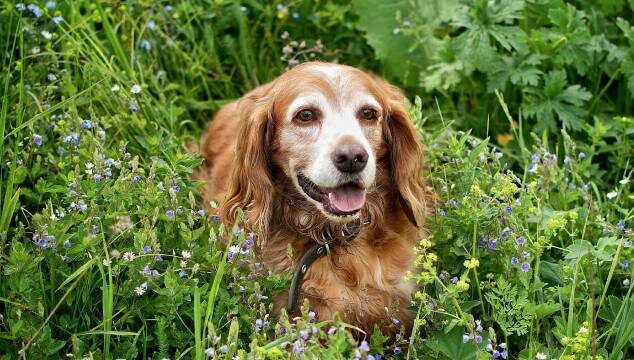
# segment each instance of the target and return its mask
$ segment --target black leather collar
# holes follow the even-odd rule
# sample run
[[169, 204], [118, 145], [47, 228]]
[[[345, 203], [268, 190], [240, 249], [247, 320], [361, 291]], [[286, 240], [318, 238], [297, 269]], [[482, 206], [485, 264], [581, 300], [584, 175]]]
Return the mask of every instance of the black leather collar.
[[289, 291], [287, 307], [286, 309], [288, 314], [294, 313], [297, 308], [299, 299], [299, 295], [304, 276], [312, 264], [318, 259], [328, 254], [338, 246], [349, 242], [355, 239], [358, 235], [361, 229], [361, 220], [357, 220], [346, 224], [337, 229], [333, 229], [329, 226], [324, 227], [321, 233], [321, 239], [315, 239], [316, 243], [310, 247], [302, 257], [296, 266]]

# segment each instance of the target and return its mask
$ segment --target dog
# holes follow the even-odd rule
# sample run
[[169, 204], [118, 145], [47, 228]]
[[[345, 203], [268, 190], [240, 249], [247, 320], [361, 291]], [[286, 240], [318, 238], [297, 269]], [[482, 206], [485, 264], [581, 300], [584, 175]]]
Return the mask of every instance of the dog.
[[[204, 161], [196, 176], [205, 181], [202, 191], [203, 202], [219, 201], [218, 215], [225, 225], [233, 228], [241, 212], [246, 218], [247, 226], [258, 232], [260, 241], [256, 252], [266, 268], [273, 272], [294, 273], [290, 291], [274, 296], [274, 309], [277, 314], [285, 307], [292, 317], [298, 313], [297, 305], [307, 298], [317, 321], [332, 319], [337, 312], [342, 320], [370, 334], [376, 324], [385, 333], [395, 334], [402, 325], [411, 328], [413, 317], [408, 310], [414, 286], [402, 280], [412, 264], [414, 244], [421, 238], [430, 195], [423, 177], [424, 165], [420, 136], [407, 113], [402, 92], [381, 78], [349, 66], [320, 62], [307, 62], [290, 69], [274, 80], [251, 91], [240, 99], [221, 108], [210, 123], [199, 148]], [[292, 256], [287, 255], [289, 245], [292, 249]]]

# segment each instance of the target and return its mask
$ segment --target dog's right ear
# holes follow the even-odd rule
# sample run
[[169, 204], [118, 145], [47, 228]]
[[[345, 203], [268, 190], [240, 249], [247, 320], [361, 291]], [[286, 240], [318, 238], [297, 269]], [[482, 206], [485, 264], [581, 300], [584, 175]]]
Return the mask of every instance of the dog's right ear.
[[243, 210], [250, 224], [261, 230], [265, 231], [270, 219], [273, 195], [273, 180], [271, 172], [271, 161], [269, 152], [274, 125], [272, 96], [268, 92], [271, 86], [265, 85], [244, 96], [239, 102], [240, 124], [237, 136], [236, 155], [231, 174], [227, 196], [220, 209], [220, 216], [223, 223], [227, 226], [235, 225], [240, 210]]

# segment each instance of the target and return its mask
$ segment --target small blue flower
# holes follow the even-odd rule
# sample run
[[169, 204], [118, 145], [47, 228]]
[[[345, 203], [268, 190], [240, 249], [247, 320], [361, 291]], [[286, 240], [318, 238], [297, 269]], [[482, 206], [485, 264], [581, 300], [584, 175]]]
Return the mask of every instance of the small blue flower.
[[524, 258], [530, 258], [531, 254], [529, 253], [531, 252], [525, 251], [523, 253]]
[[142, 252], [143, 254], [147, 254], [151, 252], [151, 247], [147, 245], [145, 245], [144, 247], [143, 245]]
[[535, 153], [531, 155], [531, 163], [534, 164], [538, 164], [541, 160], [540, 155], [536, 153]]
[[439, 212], [439, 216], [444, 217], [446, 216], [446, 212], [444, 210], [440, 210]]
[[79, 209], [81, 212], [85, 212], [87, 209], [87, 205], [86, 205], [84, 200], [80, 200], [79, 203]]
[[481, 343], [483, 339], [481, 335], [476, 335], [475, 334], [474, 339], [476, 343]]
[[623, 219], [621, 219], [619, 220], [617, 225], [620, 230], [623, 231], [625, 230], [625, 220]]
[[303, 342], [299, 339], [293, 343], [293, 352], [297, 354], [303, 354], [304, 352], [304, 346]]
[[84, 129], [91, 129], [92, 127], [92, 122], [90, 120], [86, 120], [86, 119], [81, 121], [81, 127]]
[[578, 159], [580, 159], [580, 160], [585, 158], [586, 156], [587, 155], [583, 152], [580, 152], [578, 155]]
[[395, 326], [399, 326], [400, 324], [400, 320], [396, 318], [395, 317], [392, 321]]
[[42, 250], [48, 247], [48, 244], [46, 240], [47, 239], [41, 238], [38, 241], [38, 245]]
[[141, 49], [146, 50], [144, 51], [149, 51], [151, 49], [151, 45], [149, 41], [147, 40], [143, 40], [140, 45]]
[[401, 354], [401, 350], [400, 347], [396, 347], [393, 349], [393, 353], [396, 355], [397, 355]]
[[463, 343], [465, 343], [469, 342], [470, 338], [468, 334], [463, 334], [463, 339], [462, 337]]
[[156, 26], [156, 24], [154, 20], [149, 20], [147, 24], [146, 25], [147, 28], [151, 30], [154, 30]]
[[65, 240], [64, 244], [63, 244], [66, 249], [69, 249], [71, 247], [71, 243], [70, 240], [66, 239], [68, 240]]
[[515, 266], [518, 265], [519, 261], [520, 260], [516, 257], [512, 257], [511, 260], [511, 264]]
[[359, 346], [359, 350], [366, 352], [369, 352], [370, 350], [370, 349], [369, 345], [367, 341], [363, 340]]
[[489, 250], [493, 251], [496, 250], [497, 244], [496, 240], [494, 239], [490, 239], [488, 243], [488, 246]]
[[504, 212], [507, 214], [511, 214], [512, 212], [512, 207], [510, 205], [506, 205], [504, 208]]
[[91, 228], [91, 233], [94, 235], [98, 234], [100, 232], [100, 228], [96, 225]]
[[445, 280], [446, 278], [446, 276], [444, 272], [441, 272], [438, 277], [440, 278], [438, 279]]
[[176, 213], [172, 210], [167, 210], [165, 213], [166, 216], [171, 219], [174, 218], [175, 214]]
[[43, 142], [42, 136], [38, 134], [34, 134], [33, 137], [33, 141], [36, 146], [41, 146]]
[[502, 231], [500, 236], [502, 240], [506, 240], [510, 235], [511, 233], [511, 229], [507, 227], [505, 227]]
[[131, 99], [129, 103], [129, 108], [132, 113], [134, 113], [138, 112], [138, 104], [136, 100], [135, 99]]
[[247, 249], [249, 249], [253, 247], [254, 246], [254, 242], [253, 239], [249, 238], [248, 238], [245, 243]]
[[64, 20], [63, 17], [59, 16], [56, 16], [52, 18], [53, 23], [55, 23], [57, 25], [61, 24]]
[[527, 262], [523, 262], [521, 266], [521, 270], [524, 272], [528, 272], [530, 269], [530, 264]]
[[17, 3], [15, 6], [16, 10], [20, 11], [24, 11], [26, 8], [25, 4], [23, 3]]
[[179, 276], [179, 277], [183, 278], [187, 276], [187, 274], [184, 270], [180, 270], [178, 274]]
[[41, 9], [36, 5], [32, 4], [28, 4], [27, 8], [36, 18], [40, 18], [42, 15]]
[[172, 5], [165, 5], [164, 8], [165, 11], [168, 12], [172, 12], [174, 8], [173, 7]]
[[204, 217], [206, 213], [205, 210], [201, 209], [199, 210], [198, 211], [198, 215], [202, 217]]
[[56, 7], [56, 2], [54, 1], [47, 1], [45, 5], [47, 9], [52, 10]]
[[140, 183], [141, 177], [140, 175], [139, 175], [135, 175], [133, 178], [134, 182], [138, 183], [139, 181]]
[[148, 265], [146, 265], [143, 270], [143, 275], [147, 277], [151, 276], [152, 272]]
[[101, 179], [102, 178], [100, 174], [95, 174], [93, 175], [93, 179], [95, 182], [99, 182]]
[[61, 258], [63, 262], [67, 262], [69, 261], [69, 257], [65, 255], [61, 256]]
[[521, 236], [517, 238], [516, 241], [517, 244], [520, 245], [520, 246], [525, 244], [525, 240], [526, 241], [524, 236]]
[[293, 12], [291, 15], [291, 16], [294, 20], [298, 20], [300, 18], [300, 14], [296, 12]]
[[621, 266], [623, 270], [627, 270], [629, 268], [629, 264], [630, 265], [628, 260], [626, 258], [621, 264]]
[[456, 277], [452, 277], [450, 281], [455, 284], [456, 283], [458, 282], [458, 278]]
[[535, 173], [537, 171], [538, 165], [537, 163], [533, 163], [529, 166], [528, 171], [530, 173]]

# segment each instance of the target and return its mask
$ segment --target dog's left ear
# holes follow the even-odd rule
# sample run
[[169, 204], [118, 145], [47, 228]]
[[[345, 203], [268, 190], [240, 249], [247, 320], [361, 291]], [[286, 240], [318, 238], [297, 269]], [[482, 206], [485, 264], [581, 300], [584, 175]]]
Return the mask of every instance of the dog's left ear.
[[424, 217], [427, 210], [427, 194], [423, 177], [424, 161], [423, 152], [420, 140], [420, 136], [409, 117], [408, 113], [405, 107], [404, 98], [400, 90], [382, 80], [383, 95], [385, 96], [386, 110], [383, 132], [389, 153], [390, 169], [394, 188], [398, 191], [397, 195], [402, 208], [410, 221], [417, 227], [422, 226]]

